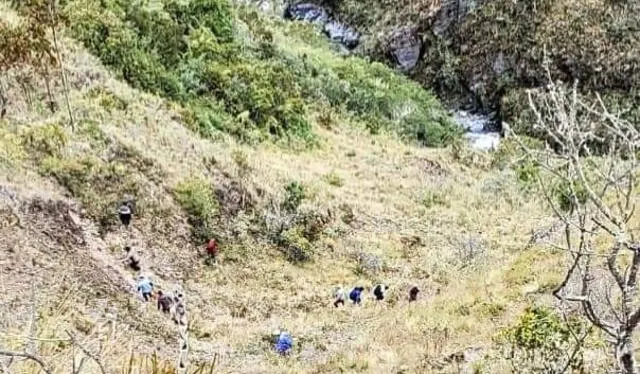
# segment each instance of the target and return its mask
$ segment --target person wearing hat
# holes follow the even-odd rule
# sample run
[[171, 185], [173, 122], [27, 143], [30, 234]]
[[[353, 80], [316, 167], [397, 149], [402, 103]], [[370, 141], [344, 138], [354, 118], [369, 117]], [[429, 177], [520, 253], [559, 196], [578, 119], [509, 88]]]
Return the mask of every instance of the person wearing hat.
[[137, 290], [141, 293], [144, 300], [147, 301], [152, 297], [153, 289], [153, 284], [151, 280], [147, 277], [143, 275], [140, 275], [138, 279]]
[[131, 221], [133, 212], [132, 211], [129, 205], [125, 204], [123, 204], [119, 207], [118, 212], [119, 218], [122, 224], [126, 227], [128, 227]]

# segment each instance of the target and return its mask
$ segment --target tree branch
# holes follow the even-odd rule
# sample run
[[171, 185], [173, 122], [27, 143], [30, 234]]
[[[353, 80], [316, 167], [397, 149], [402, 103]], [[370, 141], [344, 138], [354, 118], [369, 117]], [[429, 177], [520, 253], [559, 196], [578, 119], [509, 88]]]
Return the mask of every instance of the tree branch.
[[624, 297], [626, 287], [624, 280], [622, 276], [618, 270], [615, 263], [620, 250], [620, 244], [616, 244], [612, 250], [611, 254], [608, 258], [607, 263], [609, 270], [614, 278], [618, 286]]
[[0, 350], [0, 356], [17, 357], [25, 358], [32, 361], [36, 362], [46, 374], [52, 374], [52, 372], [44, 362], [41, 358], [35, 355], [24, 352], [16, 352]]
[[78, 347], [85, 355], [93, 360], [99, 367], [102, 374], [106, 374], [106, 371], [103, 365], [100, 360], [81, 344], [77, 341], [76, 337], [69, 331], [65, 330], [66, 333], [70, 338], [74, 345], [78, 346]]

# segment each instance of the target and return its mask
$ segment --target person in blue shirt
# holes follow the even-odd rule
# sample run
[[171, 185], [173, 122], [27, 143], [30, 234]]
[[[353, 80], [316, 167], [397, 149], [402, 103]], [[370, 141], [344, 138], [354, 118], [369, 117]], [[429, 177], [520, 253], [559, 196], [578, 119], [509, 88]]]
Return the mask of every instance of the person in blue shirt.
[[278, 353], [282, 355], [285, 355], [290, 353], [293, 345], [293, 342], [291, 337], [289, 333], [285, 332], [281, 332], [279, 336], [275, 345], [275, 348]]
[[355, 304], [360, 304], [361, 302], [361, 295], [364, 290], [364, 287], [356, 287], [352, 289], [349, 295], [349, 299]]
[[143, 275], [140, 275], [139, 278], [137, 286], [137, 290], [141, 293], [145, 301], [149, 301], [152, 295], [153, 289], [153, 284], [150, 279]]

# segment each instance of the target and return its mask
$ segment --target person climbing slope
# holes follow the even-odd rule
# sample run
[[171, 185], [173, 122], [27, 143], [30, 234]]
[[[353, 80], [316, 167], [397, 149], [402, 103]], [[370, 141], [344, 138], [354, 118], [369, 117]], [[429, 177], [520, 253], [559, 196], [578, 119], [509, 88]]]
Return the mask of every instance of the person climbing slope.
[[386, 291], [387, 290], [387, 286], [383, 284], [380, 284], [376, 285], [373, 291], [374, 296], [376, 299], [376, 300], [380, 301], [384, 300]]
[[346, 293], [342, 287], [339, 287], [335, 293], [334, 295], [335, 299], [334, 304], [335, 307], [338, 307], [338, 305], [343, 305], [344, 307], [346, 297]]
[[141, 270], [140, 263], [140, 259], [136, 252], [129, 246], [125, 246], [124, 251], [125, 251], [125, 255], [123, 259], [121, 260], [125, 265], [129, 267], [135, 271], [139, 271]]
[[121, 222], [127, 229], [131, 221], [133, 212], [132, 211], [130, 207], [126, 204], [122, 204], [118, 209], [118, 212], [119, 218]]
[[417, 300], [418, 293], [421, 291], [415, 286], [414, 286], [410, 289], [409, 294], [409, 302], [413, 302]]
[[359, 305], [361, 302], [361, 295], [364, 290], [364, 287], [354, 287], [349, 294], [349, 298], [354, 304]]
[[179, 325], [187, 326], [186, 311], [186, 307], [184, 295], [180, 290], [176, 289], [174, 291], [173, 302], [170, 311], [171, 317], [174, 322]]
[[149, 301], [152, 296], [153, 288], [153, 284], [151, 280], [147, 277], [143, 275], [140, 275], [139, 278], [137, 286], [138, 293], [139, 291], [145, 301]]
[[292, 339], [289, 333], [285, 332], [281, 332], [279, 335], [275, 345], [275, 349], [278, 353], [282, 355], [286, 355], [290, 353], [292, 349], [293, 343]]
[[173, 302], [173, 300], [171, 296], [164, 294], [161, 290], [157, 291], [158, 299], [157, 304], [158, 310], [162, 310], [163, 313], [169, 313], [171, 309]]
[[206, 262], [209, 265], [217, 262], [218, 249], [218, 245], [217, 241], [213, 238], [211, 239], [210, 239], [206, 246], [207, 257]]

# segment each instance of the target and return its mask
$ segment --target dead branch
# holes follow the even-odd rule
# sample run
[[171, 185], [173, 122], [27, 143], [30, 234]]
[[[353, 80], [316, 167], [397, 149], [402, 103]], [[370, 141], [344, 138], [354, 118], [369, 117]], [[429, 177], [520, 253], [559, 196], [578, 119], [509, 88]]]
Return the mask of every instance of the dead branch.
[[[106, 374], [106, 371], [101, 361], [93, 354], [81, 344], [79, 343], [74, 334], [67, 330], [64, 331], [68, 335], [72, 342], [74, 346], [77, 346], [84, 354], [95, 362], [98, 366], [99, 367], [102, 374]], [[78, 371], [79, 373], [79, 368]]]
[[24, 352], [16, 352], [0, 350], [0, 356], [14, 357], [18, 357], [27, 359], [36, 362], [44, 372], [48, 374], [52, 374], [52, 372], [40, 357]]
[[[550, 244], [555, 248], [563, 249], [572, 259], [560, 285], [553, 290], [553, 295], [562, 302], [574, 302], [581, 306], [582, 313], [592, 325], [603, 331], [614, 345], [619, 368], [624, 374], [636, 374], [632, 336], [640, 321], [640, 306], [637, 299], [637, 282], [640, 269], [640, 249], [635, 244], [634, 233], [626, 228], [635, 211], [636, 196], [634, 192], [639, 171], [640, 132], [636, 126], [608, 111], [602, 99], [597, 94], [595, 100], [587, 101], [579, 94], [577, 81], [569, 89], [551, 81], [544, 93], [528, 91], [528, 99], [534, 120], [534, 128], [544, 135], [547, 142], [544, 150], [530, 148], [506, 124], [505, 129], [524, 153], [541, 171], [536, 178], [540, 192], [555, 216], [563, 222], [565, 227], [564, 245]], [[602, 275], [612, 278], [617, 286], [604, 290], [604, 296], [594, 297], [591, 282]], [[599, 238], [614, 242], [613, 246], [602, 251], [592, 248]], [[620, 257], [632, 252], [631, 264], [626, 267]], [[569, 285], [577, 282], [581, 285], [578, 292], [567, 292]], [[621, 301], [613, 301], [612, 292], [619, 293]]]

